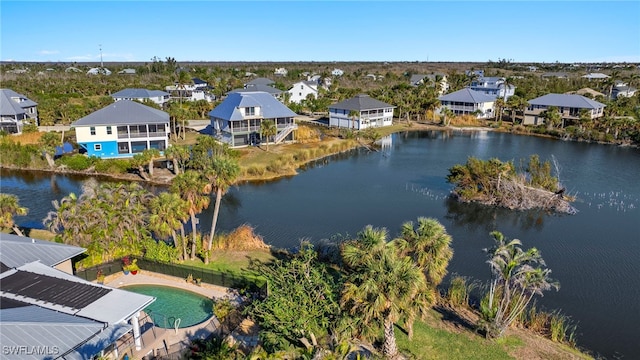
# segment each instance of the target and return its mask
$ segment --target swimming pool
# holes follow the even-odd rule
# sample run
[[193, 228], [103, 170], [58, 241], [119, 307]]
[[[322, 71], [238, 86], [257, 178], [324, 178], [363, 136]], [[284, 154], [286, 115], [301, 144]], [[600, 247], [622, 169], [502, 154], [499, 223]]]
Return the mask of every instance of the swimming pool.
[[129, 285], [120, 289], [146, 295], [156, 297], [156, 301], [149, 305], [144, 311], [151, 316], [156, 326], [163, 328], [173, 328], [179, 318], [178, 328], [184, 328], [199, 324], [212, 317], [213, 313], [213, 300], [193, 292], [173, 287], [157, 285]]

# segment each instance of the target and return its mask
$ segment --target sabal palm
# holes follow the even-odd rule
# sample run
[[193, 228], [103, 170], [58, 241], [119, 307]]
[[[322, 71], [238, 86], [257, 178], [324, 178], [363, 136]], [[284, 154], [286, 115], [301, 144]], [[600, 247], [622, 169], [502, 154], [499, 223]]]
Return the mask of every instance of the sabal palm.
[[274, 120], [268, 119], [266, 119], [261, 121], [260, 128], [261, 133], [264, 138], [266, 144], [267, 150], [268, 151], [269, 138], [276, 135], [277, 133], [277, 128], [275, 123]]
[[359, 233], [357, 239], [345, 244], [342, 251], [343, 260], [349, 274], [343, 289], [341, 303], [346, 310], [361, 317], [364, 323], [370, 325], [381, 324], [384, 329], [384, 337], [383, 352], [386, 357], [395, 357], [398, 352], [395, 335], [394, 324], [403, 316], [411, 321], [427, 306], [432, 298], [425, 295], [430, 293], [426, 285], [425, 277], [420, 268], [415, 265], [411, 258], [401, 255], [393, 242], [387, 242], [387, 231], [369, 226]]
[[406, 222], [402, 225], [400, 238], [396, 240], [397, 245], [404, 255], [409, 255], [424, 272], [429, 286], [434, 288], [439, 285], [447, 273], [447, 269], [449, 262], [453, 256], [453, 251], [450, 246], [452, 240], [451, 236], [447, 233], [445, 227], [434, 218], [419, 217], [416, 225], [413, 221]]
[[27, 215], [28, 209], [20, 205], [18, 197], [14, 195], [8, 194], [0, 194], [0, 228], [11, 228], [16, 234], [20, 236], [24, 236], [24, 235], [15, 223], [14, 220], [14, 216], [22, 216]]
[[174, 178], [171, 187], [171, 191], [180, 195], [189, 205], [188, 211], [190, 216], [192, 228], [191, 260], [195, 259], [197, 236], [197, 231], [196, 226], [197, 222], [196, 218], [196, 214], [199, 213], [209, 205], [210, 199], [208, 195], [208, 181], [195, 171], [190, 170], [178, 175]]
[[209, 253], [205, 260], [207, 262], [210, 255], [218, 217], [222, 195], [234, 184], [240, 172], [240, 168], [237, 161], [233, 159], [225, 157], [218, 157], [213, 160], [212, 167], [209, 171], [212, 181], [211, 183], [216, 193], [211, 229], [207, 249]]
[[[189, 217], [189, 204], [177, 194], [168, 192], [164, 192], [153, 198], [150, 203], [151, 215], [149, 219], [150, 228], [160, 237], [165, 238], [171, 234], [176, 249], [179, 249], [178, 237], [175, 230], [181, 229], [184, 234], [184, 223]], [[184, 250], [183, 255], [187, 252]]]

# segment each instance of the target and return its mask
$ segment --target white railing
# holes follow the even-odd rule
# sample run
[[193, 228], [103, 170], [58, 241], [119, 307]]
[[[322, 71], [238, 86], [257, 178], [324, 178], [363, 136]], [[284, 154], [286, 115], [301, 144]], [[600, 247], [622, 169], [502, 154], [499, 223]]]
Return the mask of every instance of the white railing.
[[276, 144], [282, 141], [285, 137], [298, 128], [298, 124], [291, 124], [285, 128], [280, 132], [276, 135], [274, 141]]

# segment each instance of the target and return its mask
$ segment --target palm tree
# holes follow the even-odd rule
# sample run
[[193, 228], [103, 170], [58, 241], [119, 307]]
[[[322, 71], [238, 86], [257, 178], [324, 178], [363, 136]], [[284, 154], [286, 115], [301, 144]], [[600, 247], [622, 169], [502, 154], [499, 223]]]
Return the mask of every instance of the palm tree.
[[519, 247], [523, 244], [516, 238], [508, 242], [502, 233], [495, 231], [491, 233], [495, 243], [493, 247], [485, 250], [490, 257], [487, 262], [490, 266], [492, 274], [489, 291], [481, 306], [483, 315], [488, 323], [486, 327], [488, 337], [501, 337], [504, 332], [524, 310], [535, 295], [542, 295], [542, 292], [554, 288], [559, 289], [559, 283], [552, 281], [549, 277], [551, 270], [544, 268], [545, 263], [537, 249], [533, 248], [524, 251]]
[[[150, 200], [150, 206], [151, 214], [149, 218], [149, 228], [156, 233], [159, 237], [164, 238], [171, 235], [176, 249], [180, 249], [176, 230], [181, 229], [182, 238], [184, 238], [184, 223], [189, 217], [189, 204], [177, 194], [168, 192], [164, 192]], [[186, 261], [186, 246], [183, 246], [182, 259]]]
[[498, 127], [502, 127], [502, 118], [504, 110], [506, 106], [506, 101], [502, 98], [497, 98], [494, 104], [498, 123]]
[[446, 274], [448, 265], [453, 255], [453, 251], [450, 246], [452, 240], [451, 236], [447, 233], [445, 227], [434, 218], [419, 217], [416, 224], [410, 221], [403, 224], [401, 228], [401, 236], [396, 241], [403, 254], [411, 257], [414, 261], [424, 272], [429, 286], [434, 289], [439, 285]]
[[443, 117], [442, 122], [444, 126], [449, 126], [451, 117], [455, 116], [454, 115], [454, 113], [450, 108], [446, 107], [442, 107], [442, 108], [441, 112]]
[[206, 179], [201, 176], [198, 172], [190, 170], [174, 177], [170, 190], [170, 191], [178, 194], [189, 204], [188, 211], [191, 221], [192, 229], [191, 260], [195, 259], [197, 240], [197, 221], [196, 214], [199, 213], [209, 205], [210, 199], [207, 192], [209, 185]]
[[51, 132], [47, 132], [42, 135], [38, 141], [43, 153], [50, 168], [55, 167], [55, 163], [53, 157], [55, 155], [56, 147], [59, 143], [58, 137], [55, 133]]
[[209, 171], [213, 181], [211, 184], [216, 193], [211, 229], [205, 257], [205, 263], [208, 263], [209, 259], [216, 227], [220, 206], [222, 196], [235, 181], [240, 172], [240, 168], [237, 161], [234, 159], [226, 157], [218, 157], [213, 160], [212, 168]]
[[270, 119], [265, 119], [263, 121], [262, 119], [260, 126], [261, 136], [265, 141], [268, 152], [269, 137], [274, 136], [277, 134], [277, 128], [274, 120]]
[[138, 153], [134, 155], [131, 159], [131, 165], [139, 170], [138, 171], [138, 172], [141, 177], [145, 180], [150, 180], [150, 178], [145, 170], [145, 166], [149, 167], [148, 166], [150, 160], [149, 159], [149, 154], [144, 152], [140, 153]]
[[0, 228], [11, 228], [16, 234], [20, 236], [25, 236], [14, 221], [14, 216], [23, 216], [28, 214], [28, 208], [20, 206], [18, 197], [14, 195], [0, 193]]
[[160, 152], [159, 150], [154, 148], [149, 148], [151, 149], [144, 149], [143, 153], [148, 161], [148, 171], [150, 178], [153, 178], [154, 166], [154, 160], [160, 157]]
[[185, 167], [185, 163], [189, 160], [190, 156], [190, 151], [188, 147], [184, 145], [174, 145], [168, 147], [164, 152], [166, 158], [172, 162], [174, 175], [179, 175]]
[[387, 242], [387, 229], [375, 229], [369, 225], [358, 234], [357, 239], [346, 243], [343, 248], [342, 253], [343, 260], [348, 272], [348, 276], [343, 288], [341, 304], [349, 313], [359, 315], [368, 326], [382, 323], [384, 334], [383, 352], [386, 357], [392, 358], [398, 355], [394, 324], [403, 317], [412, 322], [416, 315], [428, 307], [433, 300], [432, 293], [426, 285], [426, 279], [420, 268], [414, 263], [410, 257], [401, 255], [394, 242]]
[[355, 123], [358, 118], [360, 114], [360, 112], [356, 110], [350, 110], [348, 116], [351, 120], [352, 127], [351, 125], [352, 130], [356, 129], [355, 128]]
[[541, 115], [545, 120], [547, 124], [547, 128], [550, 129], [558, 125], [562, 122], [562, 117], [560, 113], [556, 107], [554, 106], [550, 106], [549, 108], [541, 113]]

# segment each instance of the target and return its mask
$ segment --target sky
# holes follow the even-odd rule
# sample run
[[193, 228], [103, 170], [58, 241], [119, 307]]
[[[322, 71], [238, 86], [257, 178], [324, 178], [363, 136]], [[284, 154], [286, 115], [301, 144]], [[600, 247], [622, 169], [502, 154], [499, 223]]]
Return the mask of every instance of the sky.
[[176, 61], [319, 62], [367, 61], [476, 62], [507, 60], [515, 62], [640, 62], [640, 1], [519, 1], [290, 1], [157, 1], [13, 1], [1, 0], [0, 5], [0, 61], [56, 62], [97, 62], [102, 58], [106, 62], [150, 62], [153, 57], [174, 57]]

